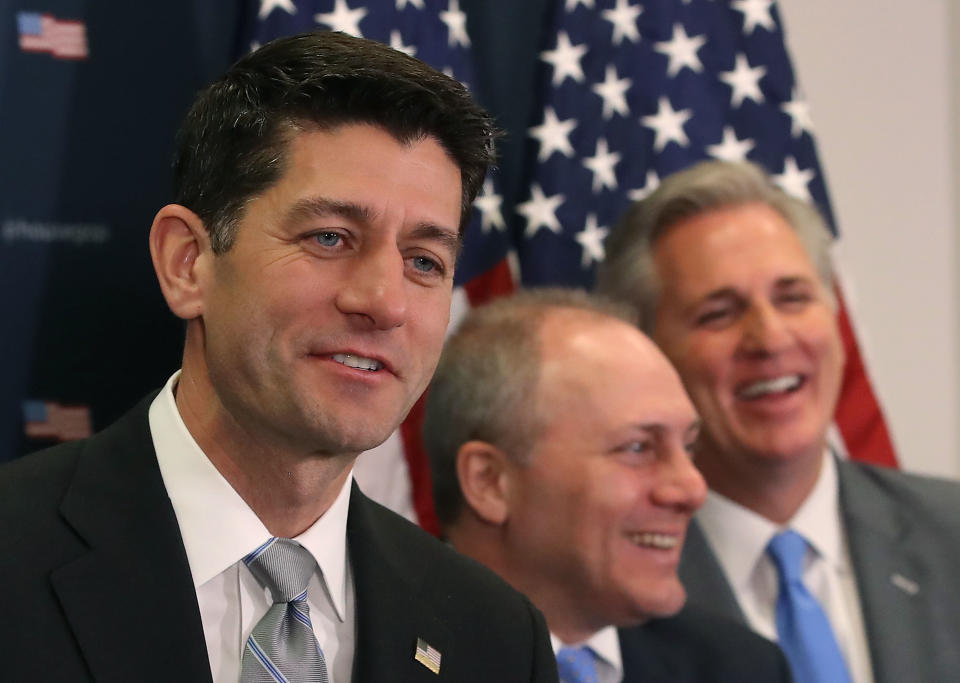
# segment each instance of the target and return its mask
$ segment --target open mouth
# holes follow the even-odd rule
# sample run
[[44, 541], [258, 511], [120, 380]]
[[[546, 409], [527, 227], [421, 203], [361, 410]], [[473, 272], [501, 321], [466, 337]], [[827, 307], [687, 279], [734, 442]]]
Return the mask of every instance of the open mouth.
[[641, 532], [628, 535], [632, 543], [641, 547], [646, 547], [664, 550], [673, 549], [680, 543], [680, 537], [677, 535], [652, 532]]
[[379, 361], [373, 359], [351, 354], [344, 354], [338, 353], [331, 356], [334, 361], [352, 368], [373, 372], [381, 369], [385, 366]]
[[787, 394], [795, 392], [805, 384], [806, 378], [799, 374], [792, 374], [743, 384], [736, 389], [736, 396], [741, 400], [755, 400], [777, 394]]

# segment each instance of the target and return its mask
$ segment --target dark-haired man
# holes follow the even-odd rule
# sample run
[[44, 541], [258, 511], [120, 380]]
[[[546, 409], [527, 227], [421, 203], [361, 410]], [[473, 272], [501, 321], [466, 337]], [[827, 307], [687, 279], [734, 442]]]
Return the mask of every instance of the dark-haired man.
[[563, 682], [625, 683], [770, 683], [790, 680], [785, 659], [775, 646], [733, 622], [682, 609], [686, 595], [676, 573], [688, 521], [705, 496], [705, 485], [687, 450], [696, 436], [698, 419], [674, 369], [654, 344], [636, 329], [628, 312], [578, 291], [532, 290], [473, 310], [447, 343], [428, 397], [424, 433], [434, 481], [437, 514], [447, 538], [459, 550], [490, 567], [528, 596], [546, 616]]
[[960, 638], [960, 602], [955, 585], [960, 569], [960, 488], [955, 484], [837, 459], [828, 447], [827, 436], [840, 388], [844, 352], [836, 321], [828, 232], [816, 209], [784, 193], [761, 168], [747, 163], [705, 162], [669, 177], [655, 192], [629, 210], [607, 242], [608, 259], [598, 277], [602, 292], [636, 306], [642, 325], [674, 364], [704, 423], [695, 458], [711, 490], [691, 529], [680, 571], [692, 603], [745, 622], [762, 635], [777, 639], [789, 657], [797, 682], [954, 681], [960, 662], [955, 642]]
[[387, 439], [424, 389], [436, 364], [448, 320], [454, 266], [470, 207], [492, 156], [493, 125], [457, 82], [386, 46], [338, 34], [311, 33], [273, 42], [242, 59], [221, 79], [199, 95], [181, 130], [176, 161], [177, 203], [161, 208], [150, 230], [150, 248], [161, 289], [172, 311], [187, 322], [183, 365], [163, 389], [98, 436], [22, 459], [0, 472], [0, 545], [5, 614], [0, 631], [3, 679], [58, 681], [478, 681], [555, 681], [543, 619], [527, 600], [495, 578], [364, 497], [351, 481], [355, 456]]

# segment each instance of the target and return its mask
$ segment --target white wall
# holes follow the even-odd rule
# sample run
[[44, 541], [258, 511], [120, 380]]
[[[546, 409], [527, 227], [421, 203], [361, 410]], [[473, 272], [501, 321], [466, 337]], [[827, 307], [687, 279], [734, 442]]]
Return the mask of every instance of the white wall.
[[950, 37], [960, 35], [960, 12], [950, 0], [912, 0], [908, 4], [870, 0], [780, 0], [779, 4], [796, 72], [812, 108], [822, 162], [842, 237], [837, 263], [874, 384], [886, 414], [903, 469], [960, 478], [960, 443], [958, 389], [960, 383], [957, 263], [960, 259], [953, 193], [960, 185], [960, 137], [956, 130], [960, 101], [955, 84], [960, 59]]

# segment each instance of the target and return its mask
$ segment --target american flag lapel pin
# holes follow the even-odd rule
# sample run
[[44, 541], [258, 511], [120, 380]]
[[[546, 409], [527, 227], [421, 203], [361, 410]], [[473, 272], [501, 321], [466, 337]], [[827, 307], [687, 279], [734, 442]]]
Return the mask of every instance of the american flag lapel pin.
[[417, 638], [416, 649], [414, 659], [419, 662], [435, 674], [439, 674], [441, 662], [441, 653], [421, 638]]

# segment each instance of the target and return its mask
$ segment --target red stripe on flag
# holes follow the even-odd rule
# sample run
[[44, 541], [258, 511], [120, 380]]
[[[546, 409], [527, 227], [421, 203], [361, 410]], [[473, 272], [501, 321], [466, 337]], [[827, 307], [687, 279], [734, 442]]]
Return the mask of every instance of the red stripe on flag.
[[504, 296], [513, 293], [515, 286], [507, 259], [503, 259], [491, 269], [467, 282], [464, 287], [471, 305], [476, 306], [500, 296]]
[[893, 467], [899, 466], [881, 409], [869, 381], [863, 360], [858, 347], [854, 330], [841, 294], [838, 288], [838, 323], [846, 357], [846, 361], [840, 394], [835, 414], [835, 422], [842, 435], [847, 452], [853, 460]]

